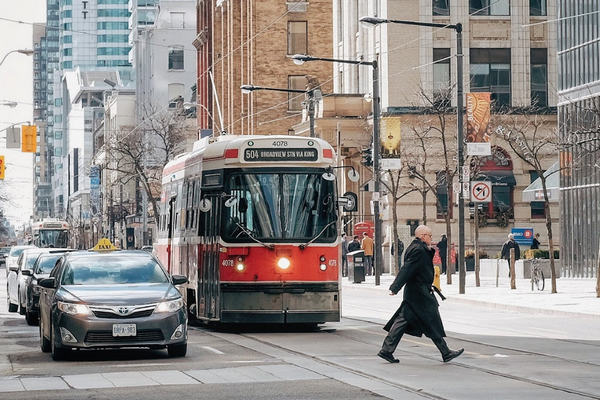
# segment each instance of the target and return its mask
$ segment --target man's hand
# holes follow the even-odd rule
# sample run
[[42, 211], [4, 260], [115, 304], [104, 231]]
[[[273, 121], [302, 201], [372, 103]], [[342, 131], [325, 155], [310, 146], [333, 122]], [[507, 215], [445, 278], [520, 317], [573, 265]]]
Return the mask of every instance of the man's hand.
[[394, 296], [397, 294], [395, 293], [394, 292], [390, 290], [389, 293], [390, 296]]

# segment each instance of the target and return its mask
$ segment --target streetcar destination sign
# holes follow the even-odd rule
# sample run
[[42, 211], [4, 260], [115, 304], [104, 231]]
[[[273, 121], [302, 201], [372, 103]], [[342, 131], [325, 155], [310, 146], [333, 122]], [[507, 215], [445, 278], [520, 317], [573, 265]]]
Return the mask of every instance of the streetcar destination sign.
[[244, 150], [244, 161], [252, 162], [275, 161], [317, 161], [318, 157], [317, 149], [311, 148], [290, 148], [284, 149], [262, 148], [248, 148]]

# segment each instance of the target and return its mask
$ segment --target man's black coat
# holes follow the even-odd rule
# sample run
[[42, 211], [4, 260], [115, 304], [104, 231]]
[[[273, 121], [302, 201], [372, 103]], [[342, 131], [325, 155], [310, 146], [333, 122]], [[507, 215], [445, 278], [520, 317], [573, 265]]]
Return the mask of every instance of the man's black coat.
[[388, 332], [396, 318], [401, 311], [408, 324], [406, 333], [418, 337], [424, 335], [432, 339], [438, 339], [446, 336], [442, 321], [438, 309], [439, 305], [432, 290], [432, 285], [434, 278], [433, 256], [436, 250], [430, 249], [421, 239], [415, 238], [405, 251], [404, 262], [389, 290], [396, 294], [404, 287], [403, 301], [400, 307], [384, 328]]

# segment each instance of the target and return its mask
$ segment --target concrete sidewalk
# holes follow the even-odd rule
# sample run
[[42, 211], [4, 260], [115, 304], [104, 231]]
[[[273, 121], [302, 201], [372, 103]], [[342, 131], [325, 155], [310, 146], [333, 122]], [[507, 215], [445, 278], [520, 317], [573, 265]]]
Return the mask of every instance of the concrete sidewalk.
[[[475, 277], [474, 272], [467, 272], [464, 294], [459, 294], [459, 274], [452, 275], [452, 285], [446, 284], [446, 275], [441, 275], [441, 290], [448, 301], [455, 303], [473, 304], [478, 306], [523, 312], [556, 315], [575, 315], [600, 318], [600, 298], [596, 298], [596, 278], [558, 278], [556, 283], [557, 293], [551, 294], [551, 278], [545, 278], [545, 289], [541, 291], [533, 289], [529, 279], [516, 279], [516, 289], [511, 289], [509, 277], [499, 278], [496, 287], [496, 278], [481, 278], [479, 288], [475, 284]], [[365, 282], [357, 284], [349, 282], [348, 278], [342, 278], [342, 285], [344, 290], [366, 290], [387, 292], [394, 278], [389, 274], [385, 274], [380, 277], [380, 285], [375, 286], [375, 280], [373, 276], [367, 276]]]

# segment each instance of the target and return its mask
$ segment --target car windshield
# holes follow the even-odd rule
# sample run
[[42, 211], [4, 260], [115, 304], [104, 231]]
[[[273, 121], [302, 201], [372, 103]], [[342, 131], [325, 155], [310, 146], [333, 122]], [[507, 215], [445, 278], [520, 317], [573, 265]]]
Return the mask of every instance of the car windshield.
[[35, 262], [41, 253], [42, 252], [36, 251], [34, 252], [27, 252], [25, 255], [25, 262], [23, 266], [23, 269], [31, 269], [35, 263]]
[[140, 284], [145, 283], [166, 283], [170, 280], [160, 265], [154, 259], [130, 254], [124, 255], [115, 254], [106, 256], [79, 256], [69, 260], [62, 275], [61, 284], [66, 285]]
[[38, 260], [35, 269], [34, 273], [39, 274], [49, 274], [55, 265], [57, 260], [63, 255], [61, 254], [54, 254], [52, 255], [41, 255]]
[[10, 252], [10, 248], [8, 247], [4, 247], [6, 248], [0, 248], [0, 254], [8, 254]]

